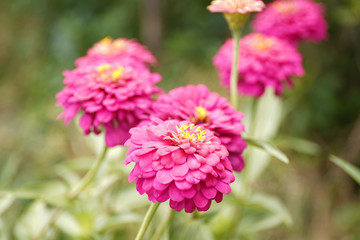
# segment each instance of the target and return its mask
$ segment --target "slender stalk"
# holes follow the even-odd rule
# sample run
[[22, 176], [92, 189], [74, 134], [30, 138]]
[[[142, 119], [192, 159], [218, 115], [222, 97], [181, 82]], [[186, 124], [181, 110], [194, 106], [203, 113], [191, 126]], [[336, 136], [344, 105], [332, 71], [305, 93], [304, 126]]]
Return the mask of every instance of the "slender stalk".
[[[105, 145], [103, 150], [100, 156], [98, 157], [89, 170], [86, 174], [74, 188], [70, 192], [68, 195], [68, 199], [71, 200], [77, 198], [81, 192], [87, 188], [87, 187], [91, 182], [95, 176], [104, 160], [108, 149], [106, 145]], [[37, 240], [41, 240], [46, 234], [48, 230], [57, 219], [63, 211], [63, 207], [57, 207], [54, 211], [37, 236], [32, 239]]]
[[240, 46], [239, 42], [241, 37], [241, 31], [239, 30], [232, 30], [232, 35], [234, 43], [234, 48], [232, 66], [231, 71], [230, 88], [230, 92], [231, 102], [234, 108], [237, 109], [238, 99], [238, 67], [240, 52]]
[[83, 190], [87, 188], [87, 187], [91, 182], [92, 181], [105, 158], [108, 148], [105, 146], [103, 150], [101, 155], [99, 157], [94, 163], [86, 174], [74, 188], [69, 194], [68, 197], [69, 199], [73, 199], [77, 197]]
[[59, 217], [63, 210], [63, 208], [61, 207], [56, 207], [54, 211], [52, 213], [48, 220], [42, 228], [37, 236], [32, 239], [35, 240], [39, 240], [43, 239], [47, 232], [47, 231], [58, 217]]
[[156, 202], [151, 204], [146, 214], [139, 230], [135, 239], [135, 240], [139, 240], [143, 239], [143, 237], [154, 215], [157, 209], [160, 204], [159, 202]]
[[171, 221], [174, 215], [175, 211], [172, 209], [170, 209], [170, 211], [167, 217], [164, 221], [162, 221], [161, 225], [158, 227], [152, 238], [152, 240], [159, 240], [163, 234], [165, 230]]
[[258, 98], [253, 98], [251, 103], [250, 116], [249, 128], [248, 135], [250, 137], [255, 137], [256, 117], [259, 103]]

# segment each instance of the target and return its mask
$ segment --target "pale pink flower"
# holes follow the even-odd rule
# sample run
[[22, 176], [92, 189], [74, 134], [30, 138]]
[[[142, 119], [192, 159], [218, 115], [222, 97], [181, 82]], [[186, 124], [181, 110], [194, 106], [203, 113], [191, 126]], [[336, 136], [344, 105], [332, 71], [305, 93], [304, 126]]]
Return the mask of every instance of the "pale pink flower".
[[252, 12], [257, 12], [262, 11], [262, 10], [265, 6], [265, 4], [260, 0], [213, 0], [209, 6], [206, 8], [211, 12], [231, 13], [238, 14], [246, 14]]
[[241, 171], [245, 165], [242, 153], [246, 146], [246, 142], [242, 139], [241, 134], [244, 132], [245, 128], [241, 121], [244, 117], [243, 113], [236, 111], [227, 100], [227, 99], [214, 92], [210, 92], [208, 88], [204, 85], [199, 85], [197, 86], [191, 85], [184, 87], [179, 87], [170, 91], [168, 94], [162, 94], [153, 105], [153, 115], [163, 120], [174, 119], [181, 120], [187, 120], [199, 125], [203, 126], [213, 131], [216, 136], [220, 138], [222, 144], [226, 147], [229, 152], [229, 159], [235, 171]]
[[253, 24], [255, 31], [278, 37], [288, 41], [294, 45], [298, 44], [300, 40], [308, 40], [316, 42], [326, 39], [327, 35], [327, 23], [323, 15], [324, 13], [324, 8], [323, 4], [314, 2], [310, 0], [277, 0], [267, 6], [265, 10], [257, 15]]
[[127, 154], [126, 165], [134, 161], [135, 165], [129, 176], [129, 182], [135, 181], [137, 190], [141, 194], [146, 193], [150, 201], [155, 202], [164, 202], [170, 199], [170, 207], [178, 211], [185, 209], [186, 212], [192, 212], [196, 209], [200, 211], [207, 211], [210, 207], [212, 200], [218, 202], [222, 201], [223, 194], [229, 194], [231, 190], [230, 183], [235, 180], [232, 170], [231, 164], [227, 157], [228, 152], [221, 142], [211, 131], [187, 121], [168, 120], [163, 122], [159, 120], [141, 127], [137, 127], [130, 130], [131, 136], [129, 140], [124, 144], [130, 148]]
[[119, 38], [114, 40], [109, 37], [107, 37], [96, 43], [95, 43], [93, 47], [89, 49], [86, 56], [78, 58], [74, 64], [78, 66], [83, 65], [95, 64], [100, 61], [113, 61], [122, 60], [125, 58], [130, 58], [145, 64], [156, 64], [156, 59], [149, 50], [146, 49], [146, 47], [140, 44], [134, 39]]
[[58, 106], [62, 106], [64, 110], [59, 116], [59, 118], [64, 117], [66, 125], [75, 117], [79, 111], [82, 115], [79, 123], [85, 134], [92, 132], [99, 134], [103, 127], [105, 131], [105, 138], [106, 144], [110, 147], [123, 144], [130, 137], [129, 130], [143, 120], [149, 118], [150, 110], [153, 100], [151, 95], [161, 93], [161, 90], [154, 85], [161, 80], [161, 76], [156, 73], [152, 73], [145, 67], [139, 67], [139, 64], [132, 59], [127, 58], [122, 61], [118, 60], [115, 62], [108, 61], [100, 62], [96, 65], [85, 65], [77, 68], [71, 71], [64, 71], [64, 80], [65, 88], [56, 95]]
[[[238, 87], [239, 93], [256, 97], [261, 97], [267, 87], [274, 88], [276, 95], [281, 95], [285, 85], [292, 86], [291, 77], [304, 75], [304, 70], [302, 66], [302, 57], [295, 47], [286, 42], [274, 37], [267, 36], [259, 33], [252, 33], [241, 39], [240, 46], [240, 54], [238, 70], [239, 72]], [[228, 39], [224, 45], [220, 49], [214, 58], [213, 62], [218, 72], [223, 85], [229, 86], [230, 80], [233, 51], [233, 39]]]

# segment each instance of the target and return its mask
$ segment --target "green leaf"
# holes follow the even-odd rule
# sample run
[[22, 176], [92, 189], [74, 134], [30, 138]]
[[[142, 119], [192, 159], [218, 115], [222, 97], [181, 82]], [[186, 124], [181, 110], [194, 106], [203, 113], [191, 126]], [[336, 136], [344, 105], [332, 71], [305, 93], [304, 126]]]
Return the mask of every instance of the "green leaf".
[[16, 226], [15, 227], [15, 232], [17, 235], [17, 239], [31, 239], [38, 235], [48, 220], [50, 215], [50, 213], [47, 208], [44, 202], [40, 201], [35, 201], [37, 202], [34, 202], [28, 207], [26, 211], [17, 222]]
[[66, 212], [63, 212], [57, 220], [55, 224], [60, 230], [64, 232], [73, 237], [78, 237], [82, 235], [83, 233], [81, 226], [77, 220], [74, 216]]
[[13, 196], [9, 195], [1, 198], [0, 199], [0, 216], [10, 207], [15, 200], [15, 198]]
[[14, 154], [10, 156], [10, 157], [2, 168], [2, 170], [0, 176], [0, 188], [4, 188], [11, 183], [11, 181], [15, 178], [19, 167], [21, 163], [21, 158], [20, 158], [15, 154]]
[[258, 148], [263, 150], [269, 154], [270, 155], [287, 164], [289, 163], [289, 160], [286, 155], [270, 143], [269, 142], [257, 139], [249, 138], [244, 138], [245, 141], [250, 145]]
[[9, 229], [8, 222], [7, 222], [4, 220], [0, 218], [0, 239], [5, 240], [6, 240], [10, 239], [10, 235], [11, 231]]
[[302, 154], [305, 154], [311, 156], [317, 156], [320, 154], [321, 150], [320, 146], [316, 143], [308, 140], [295, 137], [285, 136], [287, 137], [276, 137], [274, 141], [278, 147], [279, 146], [282, 148], [292, 150]]
[[331, 161], [335, 164], [342, 169], [350, 176], [360, 185], [360, 169], [350, 163], [349, 163], [342, 159], [334, 155], [330, 155], [330, 161]]
[[245, 208], [243, 212], [243, 217], [241, 221], [238, 229], [238, 233], [243, 234], [250, 234], [265, 230], [276, 227], [281, 224], [286, 224], [284, 225], [289, 226], [293, 223], [290, 215], [288, 211], [281, 201], [275, 197], [262, 194], [253, 194], [247, 201]]
[[142, 221], [143, 217], [141, 215], [133, 213], [122, 213], [119, 215], [113, 216], [107, 219], [105, 223], [104, 221], [104, 224], [96, 228], [98, 232], [103, 232], [120, 228], [123, 228], [127, 226], [127, 225], [124, 224], [130, 224], [139, 223]]

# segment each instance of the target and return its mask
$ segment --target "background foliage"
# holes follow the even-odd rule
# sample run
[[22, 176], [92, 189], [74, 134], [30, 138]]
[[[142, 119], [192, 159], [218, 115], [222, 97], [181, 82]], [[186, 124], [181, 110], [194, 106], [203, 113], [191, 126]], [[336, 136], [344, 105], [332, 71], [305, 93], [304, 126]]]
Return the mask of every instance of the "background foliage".
[[[76, 58], [83, 55], [92, 44], [106, 36], [137, 38], [157, 54], [159, 64], [153, 70], [163, 74], [163, 80], [159, 85], [167, 91], [180, 85], [206, 83], [213, 91], [220, 88], [211, 60], [219, 47], [230, 35], [221, 14], [211, 14], [204, 9], [210, 1], [174, 0], [104, 0], [51, 0], [1, 0], [0, 7], [0, 189], [18, 189], [11, 195], [2, 194], [0, 204], [0, 239], [30, 239], [32, 231], [37, 231], [43, 218], [49, 215], [49, 207], [43, 203], [64, 204], [60, 196], [79, 176], [73, 173], [85, 172], [95, 155], [91, 147], [97, 140], [84, 138], [73, 123], [68, 127], [55, 120], [61, 109], [55, 107], [55, 94], [63, 88], [61, 71], [73, 68], [73, 63]], [[329, 25], [329, 39], [321, 44], [306, 43], [299, 47], [304, 56], [304, 65], [308, 75], [295, 84], [295, 88], [286, 92], [284, 103], [286, 117], [280, 128], [280, 137], [273, 139], [277, 146], [286, 151], [291, 161], [290, 166], [274, 161], [262, 177], [254, 183], [254, 188], [265, 193], [279, 196], [289, 210], [293, 224], [288, 221], [288, 227], [279, 227], [255, 235], [251, 234], [251, 227], [261, 227], [250, 221], [241, 224], [248, 232], [243, 236], [250, 239], [341, 239], [345, 240], [360, 239], [360, 187], [328, 159], [328, 153], [335, 153], [355, 165], [360, 166], [360, 44], [360, 2], [356, 0], [326, 0], [326, 15]], [[69, 215], [64, 215], [56, 226], [63, 231], [59, 239], [97, 238], [100, 233], [103, 239], [126, 239], [134, 236], [123, 228], [136, 232], [147, 203], [146, 197], [139, 197], [125, 179], [129, 168], [123, 167], [119, 159], [119, 153], [115, 151], [100, 175], [99, 180], [88, 195], [91, 201], [81, 200]], [[233, 228], [233, 219], [228, 217], [232, 210], [229, 206], [219, 221], [208, 222], [199, 229], [199, 239], [207, 239], [210, 230], [203, 226], [210, 226], [214, 235], [220, 237], [224, 230]], [[53, 197], [34, 202], [25, 189], [34, 189]], [[175, 225], [171, 225], [169, 233], [172, 239], [181, 238], [176, 232], [187, 224], [181, 220]], [[102, 191], [110, 189], [112, 194], [102, 195]], [[207, 221], [206, 215], [194, 222]], [[160, 208], [161, 213], [168, 214], [166, 207]], [[270, 208], [277, 204], [269, 201]], [[195, 223], [187, 228], [197, 228]], [[14, 193], [20, 200], [13, 200]], [[28, 217], [38, 215], [36, 220]], [[257, 211], [250, 207], [246, 211]], [[180, 218], [182, 212], [174, 218]]]

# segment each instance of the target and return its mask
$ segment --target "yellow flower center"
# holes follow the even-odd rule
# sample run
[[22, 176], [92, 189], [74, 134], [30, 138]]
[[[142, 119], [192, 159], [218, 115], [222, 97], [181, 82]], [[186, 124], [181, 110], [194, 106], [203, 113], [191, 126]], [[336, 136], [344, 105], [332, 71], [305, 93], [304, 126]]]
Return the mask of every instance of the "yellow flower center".
[[110, 64], [106, 63], [108, 64], [101, 65], [97, 67], [97, 75], [96, 77], [102, 81], [109, 82], [117, 82], [124, 79], [123, 78], [124, 68], [122, 67], [112, 67], [111, 64]]
[[126, 41], [122, 39], [118, 39], [114, 40], [110, 37], [106, 37], [101, 40], [95, 45], [95, 50], [98, 54], [107, 55], [114, 55], [116, 54], [120, 51], [124, 51], [126, 48]]
[[261, 34], [256, 34], [256, 37], [253, 43], [253, 45], [257, 50], [262, 51], [269, 49], [274, 43], [274, 41], [270, 38], [265, 37]]
[[196, 129], [194, 124], [188, 124], [190, 123], [179, 126], [176, 126], [178, 138], [181, 139], [189, 139], [190, 141], [194, 140], [198, 142], [202, 142], [205, 140], [206, 136], [206, 132], [205, 130], [201, 130], [201, 127], [196, 127]]
[[204, 108], [199, 106], [195, 108], [195, 117], [192, 117], [191, 119], [195, 124], [202, 123], [209, 123], [209, 118], [207, 114], [207, 110]]

